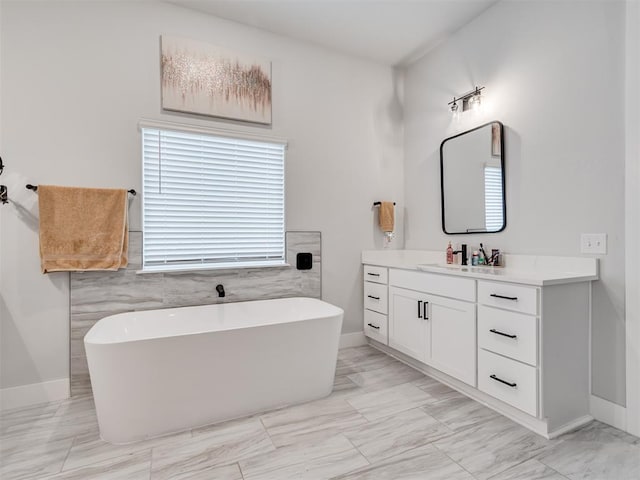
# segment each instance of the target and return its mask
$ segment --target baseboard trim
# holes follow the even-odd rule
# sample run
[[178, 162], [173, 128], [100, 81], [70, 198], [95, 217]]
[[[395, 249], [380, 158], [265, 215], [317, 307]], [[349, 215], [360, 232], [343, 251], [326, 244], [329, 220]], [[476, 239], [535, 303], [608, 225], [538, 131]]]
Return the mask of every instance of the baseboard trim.
[[363, 332], [354, 332], [352, 333], [348, 333], [342, 334], [340, 339], [339, 348], [340, 349], [352, 347], [362, 346], [367, 344], [366, 338]]
[[625, 431], [627, 426], [626, 417], [627, 417], [626, 408], [617, 404], [601, 398], [592, 394], [590, 397], [590, 413], [595, 419], [619, 429]]
[[23, 407], [36, 404], [62, 400], [70, 397], [70, 383], [68, 378], [60, 379], [8, 388], [0, 389], [0, 410], [6, 410]]
[[593, 416], [589, 415], [585, 415], [563, 425], [556, 429], [548, 433], [547, 437], [550, 439], [553, 439], [565, 433], [571, 432], [589, 423], [594, 420]]

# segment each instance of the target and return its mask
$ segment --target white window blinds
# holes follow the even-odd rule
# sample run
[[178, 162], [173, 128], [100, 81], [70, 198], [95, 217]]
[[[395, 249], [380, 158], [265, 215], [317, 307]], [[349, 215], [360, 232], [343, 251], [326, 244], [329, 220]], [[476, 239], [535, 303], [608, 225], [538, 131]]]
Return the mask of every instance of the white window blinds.
[[193, 132], [142, 127], [143, 169], [143, 270], [171, 268], [264, 266], [284, 263], [285, 256], [284, 195], [284, 166], [285, 144], [251, 140]]
[[485, 166], [484, 172], [485, 198], [485, 227], [488, 232], [501, 230], [504, 224], [503, 211], [502, 180], [502, 171], [501, 167]]

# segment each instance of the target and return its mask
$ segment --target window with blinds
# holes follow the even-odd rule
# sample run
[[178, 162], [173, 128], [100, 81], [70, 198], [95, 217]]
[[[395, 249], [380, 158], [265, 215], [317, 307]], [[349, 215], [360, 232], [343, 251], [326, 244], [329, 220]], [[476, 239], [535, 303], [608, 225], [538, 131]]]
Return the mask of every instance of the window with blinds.
[[205, 268], [229, 268], [285, 264], [284, 168], [285, 143], [260, 141], [196, 132], [142, 127], [143, 177], [143, 270]]
[[485, 201], [485, 225], [486, 231], [499, 231], [504, 226], [503, 208], [502, 173], [501, 167], [485, 166], [484, 171]]

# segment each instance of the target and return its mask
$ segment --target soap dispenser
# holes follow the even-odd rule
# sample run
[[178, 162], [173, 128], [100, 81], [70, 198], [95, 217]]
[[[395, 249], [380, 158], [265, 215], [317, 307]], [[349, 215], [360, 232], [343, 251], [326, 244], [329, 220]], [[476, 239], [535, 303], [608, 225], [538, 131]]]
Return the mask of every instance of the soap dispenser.
[[453, 250], [451, 242], [449, 242], [446, 251], [446, 263], [449, 264], [453, 264]]

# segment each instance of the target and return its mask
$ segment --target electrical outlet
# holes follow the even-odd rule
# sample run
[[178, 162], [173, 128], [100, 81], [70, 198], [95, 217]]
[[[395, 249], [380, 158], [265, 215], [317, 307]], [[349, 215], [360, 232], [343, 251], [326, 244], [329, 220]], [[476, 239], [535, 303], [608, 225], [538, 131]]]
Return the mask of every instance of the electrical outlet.
[[607, 234], [581, 234], [581, 253], [586, 254], [607, 254]]

